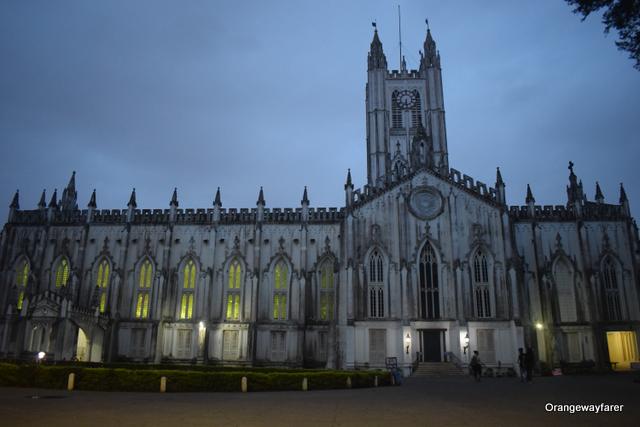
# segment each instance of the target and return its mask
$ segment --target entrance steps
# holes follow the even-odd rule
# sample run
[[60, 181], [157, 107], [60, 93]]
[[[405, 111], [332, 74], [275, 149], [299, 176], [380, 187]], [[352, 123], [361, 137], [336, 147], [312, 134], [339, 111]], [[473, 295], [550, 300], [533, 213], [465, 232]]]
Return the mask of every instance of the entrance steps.
[[454, 364], [450, 362], [420, 362], [416, 370], [412, 374], [413, 377], [423, 377], [438, 378], [447, 377], [464, 376], [468, 374], [466, 371], [458, 367]]

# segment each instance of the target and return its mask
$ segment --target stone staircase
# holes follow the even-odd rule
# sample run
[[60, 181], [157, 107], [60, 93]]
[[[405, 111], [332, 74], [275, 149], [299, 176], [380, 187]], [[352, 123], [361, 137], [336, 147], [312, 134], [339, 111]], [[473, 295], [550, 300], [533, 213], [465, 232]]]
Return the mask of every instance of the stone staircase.
[[459, 368], [454, 364], [450, 362], [422, 362], [418, 364], [417, 369], [412, 373], [412, 377], [442, 378], [443, 377], [455, 377], [464, 376], [468, 374], [464, 369]]

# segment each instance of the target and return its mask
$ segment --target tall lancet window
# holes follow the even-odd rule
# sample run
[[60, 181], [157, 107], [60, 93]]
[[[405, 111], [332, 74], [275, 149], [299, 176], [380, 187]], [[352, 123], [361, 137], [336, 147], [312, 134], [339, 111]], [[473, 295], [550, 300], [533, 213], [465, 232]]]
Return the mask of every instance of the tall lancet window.
[[274, 273], [273, 302], [273, 320], [287, 320], [287, 302], [288, 288], [287, 284], [288, 280], [288, 269], [287, 264], [283, 261], [279, 261], [276, 265]]
[[559, 315], [561, 322], [573, 322], [577, 321], [576, 302], [574, 289], [573, 276], [571, 268], [569, 264], [566, 260], [561, 258], [556, 263], [554, 274], [557, 295]]
[[418, 127], [422, 123], [421, 110], [421, 105], [419, 92], [416, 90], [413, 91], [414, 98], [414, 102], [411, 107], [411, 115], [412, 127]]
[[96, 284], [99, 295], [99, 309], [101, 313], [105, 313], [107, 306], [107, 297], [110, 274], [110, 267], [109, 263], [105, 258], [99, 262], [98, 267], [96, 279]]
[[423, 248], [420, 255], [419, 271], [420, 289], [420, 314], [423, 319], [440, 319], [439, 292], [438, 262], [434, 251], [431, 245], [427, 243]]
[[321, 265], [320, 296], [320, 319], [326, 321], [333, 320], [334, 316], [334, 274], [333, 263], [331, 260], [327, 260]]
[[480, 249], [475, 255], [473, 264], [474, 282], [474, 295], [476, 316], [480, 318], [491, 317], [491, 310], [488, 269], [487, 259], [483, 252]]
[[395, 90], [392, 94], [392, 128], [403, 128], [402, 117], [402, 111], [399, 104], [399, 92]]
[[152, 265], [149, 259], [145, 259], [140, 267], [138, 281], [138, 291], [137, 295], [135, 317], [139, 319], [145, 319], [149, 317], [149, 309], [153, 270]]
[[621, 317], [621, 311], [619, 293], [619, 285], [618, 287], [619, 280], [616, 267], [610, 256], [603, 261], [603, 283], [604, 287], [603, 292], [606, 320], [619, 320]]
[[376, 318], [381, 318], [385, 316], [384, 285], [384, 269], [383, 258], [379, 251], [376, 248], [371, 255], [369, 261], [369, 317]]
[[18, 268], [16, 272], [16, 280], [15, 280], [17, 291], [18, 292], [16, 305], [17, 311], [22, 309], [25, 293], [28, 282], [30, 267], [28, 261], [25, 259], [18, 264]]
[[184, 264], [183, 275], [183, 285], [180, 310], [180, 319], [187, 320], [193, 317], [194, 294], [195, 290], [196, 274], [196, 267], [195, 263], [191, 258]]
[[230, 264], [227, 292], [226, 320], [240, 320], [241, 277], [242, 273], [240, 262], [237, 260], [233, 260]]
[[70, 269], [68, 259], [64, 257], [59, 261], [55, 271], [55, 284], [56, 288], [61, 288], [67, 286], [69, 275], [69, 271]]

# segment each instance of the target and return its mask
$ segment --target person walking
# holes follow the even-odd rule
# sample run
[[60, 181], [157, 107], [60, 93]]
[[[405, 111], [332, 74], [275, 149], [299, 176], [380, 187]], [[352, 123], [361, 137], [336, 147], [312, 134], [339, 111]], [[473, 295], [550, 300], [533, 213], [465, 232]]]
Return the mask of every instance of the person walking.
[[480, 381], [481, 377], [482, 370], [481, 361], [479, 357], [479, 352], [474, 350], [474, 354], [470, 362], [470, 364], [474, 378], [476, 381]]
[[519, 348], [518, 351], [518, 355], [517, 359], [519, 370], [520, 381], [525, 383], [526, 379], [526, 356], [524, 352], [523, 348]]
[[525, 360], [526, 378], [527, 382], [531, 382], [532, 380], [533, 369], [535, 364], [535, 356], [532, 348], [528, 346], [525, 356]]

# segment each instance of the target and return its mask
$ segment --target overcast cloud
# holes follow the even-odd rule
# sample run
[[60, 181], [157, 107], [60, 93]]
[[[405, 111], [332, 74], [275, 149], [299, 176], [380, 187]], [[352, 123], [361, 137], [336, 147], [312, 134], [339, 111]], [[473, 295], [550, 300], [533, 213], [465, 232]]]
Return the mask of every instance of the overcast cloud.
[[[398, 68], [397, 2], [375, 1], [6, 1], [0, 2], [0, 213], [4, 222], [13, 192], [19, 187], [22, 209], [34, 209], [44, 187], [48, 196], [66, 185], [72, 170], [76, 170], [80, 208], [86, 207], [92, 188], [97, 188], [98, 208], [125, 208], [132, 187], [136, 188], [139, 208], [167, 208], [173, 187], [178, 187], [180, 207], [210, 208], [216, 189], [220, 185], [224, 207], [254, 207], [260, 186], [264, 187], [267, 207], [297, 207], [307, 184], [312, 206], [343, 206], [345, 173], [350, 167], [356, 188], [366, 184], [365, 104], [366, 57], [372, 35], [371, 20], [376, 20], [390, 68]], [[530, 183], [538, 204], [566, 204], [567, 164], [571, 159], [591, 201], [598, 179], [607, 202], [618, 203], [619, 183], [624, 182], [635, 215], [640, 207], [640, 76], [625, 53], [615, 50], [615, 33], [605, 36], [598, 16], [582, 22], [562, 0], [474, 2], [402, 1], [403, 46], [409, 68], [417, 68], [428, 18], [442, 58], [450, 166], [493, 186], [498, 165], [506, 182], [508, 204], [524, 204], [526, 184]]]

